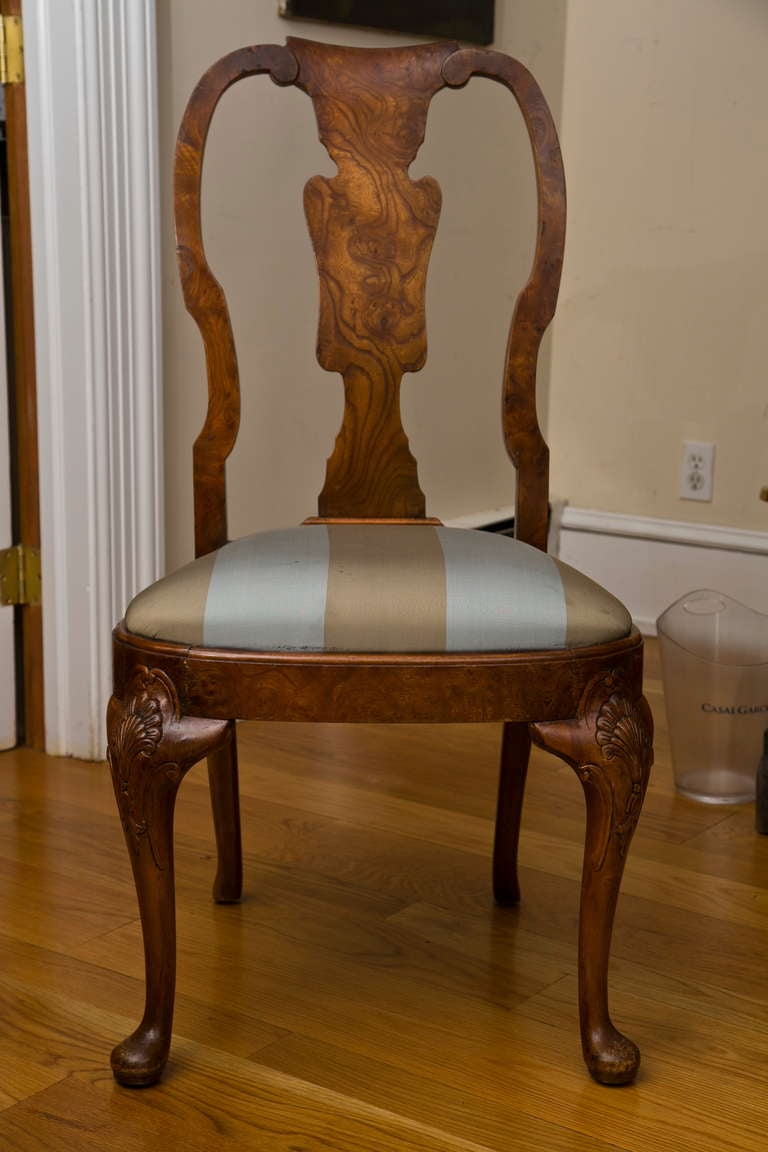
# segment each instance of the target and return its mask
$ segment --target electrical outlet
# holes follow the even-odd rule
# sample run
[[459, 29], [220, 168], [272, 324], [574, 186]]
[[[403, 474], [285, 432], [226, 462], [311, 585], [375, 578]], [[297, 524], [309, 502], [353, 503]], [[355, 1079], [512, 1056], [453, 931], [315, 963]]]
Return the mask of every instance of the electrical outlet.
[[710, 442], [683, 442], [683, 450], [680, 473], [679, 498], [707, 502], [712, 500], [715, 448], [715, 444]]

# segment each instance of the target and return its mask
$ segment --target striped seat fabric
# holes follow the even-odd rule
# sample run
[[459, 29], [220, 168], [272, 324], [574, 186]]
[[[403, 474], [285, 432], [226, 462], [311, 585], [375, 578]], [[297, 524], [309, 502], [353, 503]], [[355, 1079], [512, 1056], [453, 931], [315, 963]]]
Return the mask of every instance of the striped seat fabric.
[[577, 571], [532, 547], [508, 537], [485, 532], [432, 526], [333, 524], [264, 532], [239, 539], [169, 575], [138, 595], [127, 609], [126, 628], [132, 633], [187, 645], [256, 651], [399, 652], [523, 651], [560, 649], [606, 642], [628, 635], [632, 619], [619, 600]]

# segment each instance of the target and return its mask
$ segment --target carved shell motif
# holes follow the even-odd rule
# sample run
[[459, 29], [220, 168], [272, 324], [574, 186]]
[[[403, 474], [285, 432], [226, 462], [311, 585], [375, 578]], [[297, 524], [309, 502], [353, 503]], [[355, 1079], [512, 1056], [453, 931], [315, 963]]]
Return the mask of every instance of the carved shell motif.
[[639, 772], [642, 764], [646, 761], [649, 749], [646, 727], [641, 716], [638, 704], [629, 700], [625, 694], [616, 692], [609, 696], [600, 707], [596, 722], [596, 741], [606, 761], [620, 759]]
[[171, 821], [167, 818], [178, 786], [185, 772], [197, 761], [231, 737], [231, 721], [181, 716], [179, 697], [172, 681], [163, 671], [139, 665], [133, 671], [123, 690], [111, 699], [108, 710], [108, 755], [118, 805], [128, 844], [137, 853], [147, 844], [158, 869], [168, 868], [171, 858]]
[[143, 837], [148, 836], [151, 850], [158, 866], [164, 867], [160, 855], [148, 834], [146, 807], [150, 776], [161, 772], [172, 779], [177, 773], [177, 765], [167, 763], [151, 764], [162, 742], [165, 727], [176, 711], [176, 698], [173, 686], [163, 674], [140, 666], [132, 679], [126, 702], [122, 703], [114, 699], [110, 702], [108, 760], [112, 770], [119, 811], [128, 841], [137, 849]]
[[560, 756], [576, 770], [588, 794], [588, 804], [597, 808], [599, 815], [588, 849], [589, 866], [596, 872], [604, 868], [612, 842], [623, 857], [640, 813], [653, 754], [652, 746], [653, 722], [647, 703], [639, 693], [639, 686], [630, 681], [621, 669], [606, 673], [600, 673], [589, 682], [581, 698], [577, 718], [569, 721], [556, 721], [532, 725], [531, 733], [536, 743]]
[[163, 732], [162, 714], [158, 698], [146, 695], [133, 696], [129, 701], [127, 711], [118, 728], [110, 747], [110, 758], [114, 757], [119, 762], [124, 763], [138, 756], [151, 757], [159, 744]]
[[[611, 833], [618, 839], [620, 855], [624, 854], [640, 813], [648, 771], [652, 760], [652, 746], [649, 719], [643, 712], [644, 702], [632, 700], [626, 695], [617, 677], [610, 676], [606, 685], [618, 688], [600, 706], [595, 725], [595, 739], [606, 763], [618, 760], [628, 768], [628, 775], [609, 779], [613, 815]], [[604, 851], [599, 866], [605, 861]]]

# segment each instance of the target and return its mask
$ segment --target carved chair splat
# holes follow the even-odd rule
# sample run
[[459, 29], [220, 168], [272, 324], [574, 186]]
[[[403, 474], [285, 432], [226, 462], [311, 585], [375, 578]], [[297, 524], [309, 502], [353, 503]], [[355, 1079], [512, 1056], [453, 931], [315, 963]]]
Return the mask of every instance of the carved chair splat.
[[[565, 186], [555, 127], [537, 83], [521, 64], [495, 51], [437, 44], [405, 49], [352, 49], [291, 39], [286, 44], [234, 51], [208, 70], [191, 96], [178, 137], [174, 178], [178, 257], [185, 302], [205, 342], [209, 411], [193, 450], [196, 562], [136, 597], [114, 635], [114, 693], [108, 712], [109, 761], [135, 879], [145, 940], [146, 1006], [142, 1023], [112, 1054], [113, 1074], [124, 1085], [148, 1085], [159, 1079], [170, 1049], [175, 975], [175, 927], [172, 828], [176, 792], [187, 769], [207, 755], [219, 863], [213, 896], [222, 903], [240, 898], [242, 878], [234, 718], [345, 722], [503, 722], [503, 734], [493, 871], [494, 894], [501, 905], [519, 901], [516, 849], [531, 740], [572, 765], [584, 789], [587, 812], [579, 939], [579, 988], [582, 1046], [588, 1069], [602, 1083], [632, 1081], [640, 1059], [636, 1046], [614, 1028], [607, 1010], [607, 967], [613, 919], [626, 853], [641, 809], [652, 758], [652, 723], [642, 692], [642, 640], [614, 598], [545, 554], [548, 510], [548, 451], [538, 424], [535, 391], [538, 348], [555, 309], [564, 244]], [[207, 134], [218, 100], [233, 83], [258, 73], [305, 91], [313, 101], [321, 140], [338, 167], [336, 176], [310, 178], [303, 199], [320, 280], [318, 360], [343, 378], [346, 405], [317, 510], [303, 527], [227, 543], [225, 463], [237, 436], [240, 410], [237, 359], [226, 299], [204, 256], [200, 212], [201, 175]], [[423, 139], [430, 100], [443, 86], [463, 87], [473, 75], [492, 79], [508, 87], [522, 111], [532, 146], [538, 189], [538, 236], [531, 274], [517, 300], [507, 344], [502, 411], [505, 446], [517, 470], [516, 541], [482, 541], [429, 518], [400, 414], [400, 378], [422, 367], [426, 357], [424, 296], [428, 262], [440, 212], [441, 192], [434, 178], [411, 180], [408, 171]], [[253, 621], [255, 586], [271, 563], [270, 548], [298, 563], [314, 549], [301, 590], [308, 634], [296, 633], [296, 602], [282, 619]], [[339, 547], [365, 587], [382, 590], [393, 614], [372, 626], [348, 619], [353, 601], [334, 556]], [[503, 559], [505, 585], [491, 591], [505, 627], [479, 610], [461, 623], [451, 580], [469, 588], [462, 558], [468, 547], [481, 574], [473, 599], [482, 602]], [[323, 592], [317, 624], [307, 608], [322, 568]], [[211, 607], [223, 582], [231, 602], [220, 620]]]

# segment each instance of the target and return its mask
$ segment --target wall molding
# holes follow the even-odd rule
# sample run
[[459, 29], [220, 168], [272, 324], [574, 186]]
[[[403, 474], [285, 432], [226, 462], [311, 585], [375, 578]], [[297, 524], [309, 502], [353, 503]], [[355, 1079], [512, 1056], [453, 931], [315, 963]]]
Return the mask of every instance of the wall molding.
[[133, 594], [162, 573], [163, 551], [160, 379], [160, 279], [156, 69], [154, 0], [36, 0], [24, 4], [40, 453], [46, 737], [48, 752], [100, 759], [104, 753], [103, 715], [111, 683], [111, 629]]
[[565, 505], [562, 511], [560, 523], [561, 529], [629, 537], [639, 539], [762, 554], [768, 554], [768, 532], [740, 529], [724, 526], [614, 513]]
[[711, 588], [725, 593], [760, 611], [768, 612], [768, 533], [698, 523], [634, 516], [566, 506], [561, 513], [558, 552], [560, 558], [599, 582], [624, 602], [640, 630], [649, 635], [656, 635], [656, 620], [663, 610], [685, 593], [701, 588]]
[[482, 528], [492, 524], [508, 520], [515, 516], [515, 504], [508, 504], [458, 516], [445, 520], [445, 526], [452, 527], [470, 529]]

